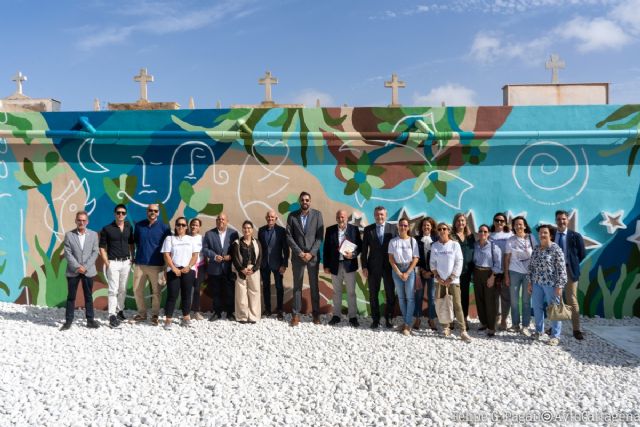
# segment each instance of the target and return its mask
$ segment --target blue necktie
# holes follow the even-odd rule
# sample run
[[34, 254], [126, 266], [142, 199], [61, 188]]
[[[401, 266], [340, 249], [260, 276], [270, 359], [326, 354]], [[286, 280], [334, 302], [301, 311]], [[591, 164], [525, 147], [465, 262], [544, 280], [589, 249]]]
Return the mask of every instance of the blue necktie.
[[383, 226], [377, 226], [378, 233], [378, 238], [381, 245], [383, 244], [384, 237]]
[[562, 250], [564, 255], [566, 255], [566, 253], [564, 245], [564, 233], [559, 233], [557, 245], [558, 244]]

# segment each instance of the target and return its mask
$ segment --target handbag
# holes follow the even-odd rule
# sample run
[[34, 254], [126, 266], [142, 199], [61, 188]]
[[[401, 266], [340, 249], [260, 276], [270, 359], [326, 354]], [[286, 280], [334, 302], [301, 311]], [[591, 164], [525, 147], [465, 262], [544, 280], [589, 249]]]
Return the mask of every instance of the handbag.
[[547, 318], [551, 321], [556, 321], [571, 320], [572, 316], [571, 310], [560, 298], [559, 302], [550, 304], [547, 307]]
[[[448, 287], [445, 287], [445, 294], [443, 297], [439, 297], [435, 299], [435, 304], [436, 312], [438, 320], [441, 324], [449, 324], [453, 322], [454, 318], [453, 300], [452, 296], [449, 292]], [[438, 285], [438, 290], [437, 295], [440, 295], [440, 285]]]

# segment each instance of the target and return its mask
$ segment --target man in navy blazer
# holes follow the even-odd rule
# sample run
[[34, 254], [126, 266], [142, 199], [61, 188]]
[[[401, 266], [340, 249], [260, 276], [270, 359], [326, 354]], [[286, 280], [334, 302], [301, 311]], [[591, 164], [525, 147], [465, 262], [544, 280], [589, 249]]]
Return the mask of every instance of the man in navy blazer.
[[[358, 268], [358, 262], [357, 257], [361, 250], [362, 242], [360, 232], [356, 226], [347, 223], [349, 214], [344, 210], [339, 210], [336, 214], [336, 224], [326, 228], [323, 251], [324, 272], [332, 275], [333, 295], [333, 316], [329, 323], [331, 325], [337, 325], [341, 320], [342, 296], [343, 281], [346, 283], [349, 321], [352, 327], [358, 327], [356, 293], [355, 289], [356, 283], [356, 272]], [[356, 246], [353, 250], [342, 248], [345, 240]]]
[[368, 279], [372, 320], [371, 328], [375, 329], [379, 327], [380, 317], [379, 296], [381, 280], [384, 284], [386, 301], [385, 318], [385, 326], [390, 329], [393, 325], [391, 321], [395, 304], [395, 288], [391, 272], [391, 266], [389, 262], [388, 248], [390, 240], [398, 235], [397, 226], [386, 222], [387, 214], [386, 207], [379, 206], [374, 209], [374, 217], [376, 222], [365, 227], [363, 234], [363, 240], [361, 258], [361, 263], [364, 277]]
[[262, 248], [262, 262], [260, 268], [260, 272], [262, 280], [262, 288], [265, 308], [264, 312], [266, 316], [271, 316], [271, 285], [270, 278], [273, 273], [275, 285], [277, 302], [276, 307], [278, 320], [283, 320], [283, 298], [284, 294], [283, 281], [283, 276], [288, 266], [288, 260], [290, 251], [287, 242], [286, 231], [284, 227], [277, 225], [277, 213], [273, 210], [269, 210], [266, 214], [266, 224], [258, 229], [258, 238]]
[[311, 200], [310, 194], [302, 191], [299, 198], [300, 209], [289, 214], [287, 221], [287, 241], [291, 250], [291, 258], [294, 287], [293, 312], [291, 326], [297, 326], [300, 321], [299, 313], [302, 307], [302, 290], [305, 267], [308, 273], [312, 304], [313, 324], [321, 324], [319, 309], [320, 304], [319, 291], [319, 250], [322, 242], [324, 231], [323, 217], [320, 211], [310, 208]]
[[99, 253], [98, 234], [87, 228], [89, 221], [87, 211], [78, 211], [75, 218], [76, 228], [64, 234], [64, 255], [67, 262], [66, 274], [68, 285], [68, 296], [66, 304], [65, 321], [60, 330], [67, 330], [71, 327], [74, 317], [76, 295], [79, 281], [82, 280], [85, 305], [86, 327], [91, 328], [98, 328], [99, 324], [94, 319], [93, 296], [92, 291], [93, 279], [97, 274], [95, 263]]
[[567, 267], [567, 272], [568, 282], [564, 289], [564, 295], [566, 304], [570, 306], [572, 311], [572, 318], [573, 334], [576, 339], [583, 340], [583, 334], [580, 328], [580, 319], [579, 306], [577, 296], [577, 289], [580, 272], [580, 263], [585, 258], [586, 252], [583, 237], [578, 233], [567, 228], [568, 220], [568, 212], [559, 209], [555, 214], [557, 229], [554, 239], [555, 243], [559, 245], [563, 251]]
[[222, 318], [222, 312], [225, 311], [227, 315], [227, 320], [235, 320], [234, 314], [235, 296], [235, 281], [232, 274], [230, 249], [232, 242], [238, 239], [238, 235], [237, 231], [228, 227], [228, 219], [226, 214], [221, 212], [216, 219], [216, 227], [206, 232], [203, 238], [202, 249], [202, 253], [207, 259], [207, 292], [212, 297], [213, 303], [213, 313], [209, 320], [212, 321]]

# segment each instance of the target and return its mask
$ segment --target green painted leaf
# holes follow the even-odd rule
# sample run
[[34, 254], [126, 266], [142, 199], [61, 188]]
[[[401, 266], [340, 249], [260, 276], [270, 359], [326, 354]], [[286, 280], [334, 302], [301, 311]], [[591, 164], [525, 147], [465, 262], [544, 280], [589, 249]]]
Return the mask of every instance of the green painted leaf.
[[433, 185], [438, 192], [439, 193], [444, 196], [446, 196], [447, 192], [447, 186], [446, 182], [439, 180], [433, 182]]
[[420, 187], [424, 185], [424, 180], [428, 178], [426, 177], [427, 173], [425, 172], [424, 172], [418, 176], [415, 180], [414, 182], [412, 191], [417, 191], [421, 188]]
[[268, 126], [282, 128], [285, 123], [287, 122], [288, 116], [288, 109], [283, 109], [281, 113], [277, 118], [272, 121], [268, 123]]
[[360, 183], [359, 189], [360, 193], [368, 200], [371, 198], [372, 194], [372, 188], [369, 183], [366, 181], [361, 184]]
[[8, 285], [5, 283], [1, 281], [0, 282], [0, 289], [4, 291], [8, 297], [10, 295], [10, 291]]
[[345, 159], [345, 163], [349, 169], [353, 171], [354, 172], [357, 170], [357, 166], [355, 161], [349, 156], [346, 156]]
[[34, 279], [31, 277], [24, 277], [21, 281], [19, 287], [20, 288], [27, 288], [31, 295], [31, 297], [33, 301], [37, 301], [38, 297], [39, 289], [38, 282]]
[[339, 169], [344, 179], [349, 180], [351, 180], [354, 176], [355, 175], [354, 172], [350, 169], [346, 167], [340, 167], [340, 169]]
[[627, 172], [630, 177], [630, 175], [632, 170], [635, 163], [635, 159], [639, 150], [640, 150], [640, 138], [637, 145], [633, 146], [633, 147], [630, 152], [630, 156], [629, 156]]
[[22, 185], [18, 187], [20, 190], [24, 190], [25, 191], [30, 189], [37, 188], [36, 186], [35, 186]]
[[355, 180], [351, 179], [350, 179], [345, 187], [344, 192], [345, 195], [351, 195], [355, 193], [358, 189], [358, 184]]
[[357, 169], [359, 172], [366, 173], [370, 166], [369, 156], [367, 152], [364, 152], [360, 158], [358, 160], [357, 165]]
[[374, 188], [379, 189], [384, 187], [385, 183], [382, 179], [376, 176], [370, 175], [368, 175], [366, 180], [369, 185]]
[[24, 158], [23, 163], [23, 168], [25, 173], [33, 182], [37, 186], [42, 184], [41, 180], [40, 180], [35, 171], [34, 165], [32, 161], [28, 158]]
[[334, 119], [329, 114], [327, 110], [323, 108], [322, 111], [324, 122], [328, 125], [332, 127], [340, 126], [345, 120], [347, 118], [347, 114]]
[[278, 204], [278, 211], [280, 214], [284, 214], [289, 211], [290, 203], [286, 201], [284, 201]]
[[54, 151], [50, 151], [52, 152], [48, 152], [45, 156], [46, 170], [49, 171], [57, 165], [59, 161], [59, 154]]
[[195, 192], [192, 185], [188, 182], [186, 181], [182, 181], [179, 185], [179, 193], [182, 200], [188, 205], [190, 204], [191, 199]]
[[117, 195], [120, 189], [116, 182], [119, 180], [114, 180], [104, 176], [103, 181], [103, 185], [105, 192], [114, 204], [118, 204], [122, 203], [126, 204], [129, 200], [124, 200]]
[[235, 121], [251, 113], [252, 109], [244, 108], [239, 108], [235, 109], [230, 109], [230, 111], [217, 117], [215, 121], [217, 123], [221, 122], [225, 120]]
[[426, 187], [425, 185], [424, 191], [427, 201], [432, 201], [435, 197], [437, 193], [436, 189], [430, 181]]
[[425, 168], [424, 165], [418, 164], [409, 164], [411, 165], [407, 165], [407, 167], [416, 177], [421, 175], [425, 172]]
[[368, 175], [379, 176], [383, 174], [386, 170], [384, 167], [377, 165], [371, 165], [367, 172]]
[[92, 293], [92, 298], [94, 302], [99, 298], [102, 297], [108, 297], [108, 288], [102, 288], [97, 290]]
[[599, 128], [608, 123], [620, 120], [630, 115], [640, 111], [640, 105], [634, 104], [629, 104], [631, 105], [626, 105], [620, 108], [611, 114], [606, 118], [595, 125], [595, 126]]
[[210, 188], [203, 188], [193, 194], [190, 201], [189, 206], [195, 210], [199, 212], [203, 210], [207, 205], [210, 198]]
[[221, 213], [223, 209], [223, 204], [212, 204], [210, 203], [205, 206], [205, 208], [200, 211], [199, 212], [203, 214], [211, 216], [215, 216]]
[[[128, 195], [134, 195], [136, 191], [137, 185], [137, 177], [134, 175], [130, 176], [128, 175], [124, 175], [125, 189], [125, 190]], [[123, 179], [121, 175], [121, 180]]]

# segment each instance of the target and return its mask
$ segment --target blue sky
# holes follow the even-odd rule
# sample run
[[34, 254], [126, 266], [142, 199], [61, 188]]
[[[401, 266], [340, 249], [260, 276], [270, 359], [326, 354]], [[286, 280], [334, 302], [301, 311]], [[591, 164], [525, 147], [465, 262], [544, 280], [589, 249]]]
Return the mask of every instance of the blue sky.
[[312, 107], [319, 97], [323, 106], [382, 106], [390, 103], [390, 91], [382, 86], [395, 71], [408, 87], [399, 91], [402, 105], [439, 105], [442, 100], [449, 105], [501, 105], [504, 83], [549, 83], [551, 74], [543, 66], [550, 53], [558, 53], [567, 65], [560, 73], [560, 82], [611, 82], [611, 104], [640, 103], [640, 0], [440, 0], [331, 0], [313, 1], [291, 0], [222, 0], [218, 1], [172, 0], [67, 0], [47, 1], [5, 0], [1, 3], [3, 47], [0, 63], [0, 99], [16, 91], [11, 78], [19, 70], [28, 77], [23, 90], [30, 97], [50, 97], [60, 100], [64, 111], [92, 109], [94, 97], [103, 102], [133, 102], [139, 97], [139, 87], [132, 79], [143, 66], [156, 78], [149, 86], [150, 101], [176, 101], [186, 108], [192, 95], [197, 108], [213, 108], [219, 99], [224, 107], [237, 103], [258, 103], [264, 98], [264, 88], [256, 82], [269, 69], [280, 83], [272, 89], [275, 101], [284, 103], [303, 102]]

